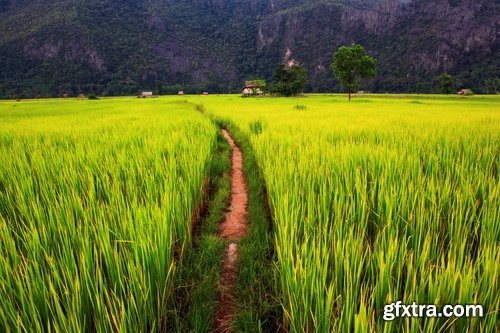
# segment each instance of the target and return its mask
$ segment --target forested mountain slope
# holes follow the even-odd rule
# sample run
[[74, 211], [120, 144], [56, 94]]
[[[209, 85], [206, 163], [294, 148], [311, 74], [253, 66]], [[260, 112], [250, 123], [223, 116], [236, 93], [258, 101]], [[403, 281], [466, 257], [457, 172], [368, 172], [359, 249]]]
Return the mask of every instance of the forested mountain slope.
[[364, 86], [364, 90], [383, 91], [415, 91], [418, 83], [421, 90], [430, 91], [439, 86], [436, 76], [447, 70], [461, 85], [482, 92], [486, 80], [500, 78], [499, 26], [500, 22], [500, 4], [494, 0], [308, 0], [191, 0], [182, 2], [170, 0], [59, 0], [0, 0], [0, 97], [60, 96], [64, 93], [74, 94], [92, 92], [106, 95], [135, 94], [138, 90], [151, 89], [171, 93], [181, 89], [194, 94], [206, 89], [212, 92], [238, 92], [244, 80], [255, 78], [271, 79], [274, 68], [279, 62], [303, 64], [309, 71], [308, 91], [332, 91], [342, 89], [329, 70], [332, 54], [341, 44], [361, 43], [378, 61], [378, 78]]

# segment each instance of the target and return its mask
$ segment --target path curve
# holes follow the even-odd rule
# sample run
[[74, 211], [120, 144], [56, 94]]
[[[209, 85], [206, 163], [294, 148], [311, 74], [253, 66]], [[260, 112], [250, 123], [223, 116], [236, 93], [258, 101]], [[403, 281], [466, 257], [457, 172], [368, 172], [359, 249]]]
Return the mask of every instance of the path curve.
[[233, 241], [227, 246], [225, 254], [221, 277], [219, 284], [220, 295], [218, 308], [215, 320], [215, 332], [226, 333], [232, 332], [231, 327], [233, 320], [235, 308], [234, 299], [234, 289], [237, 278], [238, 240], [245, 236], [247, 232], [247, 206], [248, 202], [247, 181], [243, 169], [243, 155], [240, 149], [227, 131], [224, 128], [222, 131], [223, 135], [229, 143], [231, 147], [231, 202], [222, 224], [221, 222], [219, 231], [220, 237]]

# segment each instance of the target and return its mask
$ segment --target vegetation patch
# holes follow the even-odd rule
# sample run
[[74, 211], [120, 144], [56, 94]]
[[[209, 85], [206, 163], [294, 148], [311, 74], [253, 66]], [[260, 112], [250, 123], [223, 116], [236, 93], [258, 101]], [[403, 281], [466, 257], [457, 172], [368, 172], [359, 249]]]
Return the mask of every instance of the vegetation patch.
[[217, 138], [217, 146], [211, 160], [209, 184], [207, 191], [208, 202], [203, 215], [199, 217], [197, 223], [200, 229], [197, 237], [193, 240], [195, 245], [183, 262], [176, 283], [177, 288], [175, 294], [176, 309], [171, 319], [172, 324], [171, 330], [182, 332], [209, 332], [214, 325], [213, 319], [216, 313], [219, 276], [221, 272], [221, 262], [224, 252], [225, 242], [218, 237], [218, 226], [224, 217], [224, 212], [228, 204], [231, 192], [230, 177], [230, 148], [226, 140], [219, 134]]
[[259, 121], [254, 121], [249, 124], [250, 129], [253, 134], [258, 135], [262, 133], [264, 128], [262, 121], [258, 120]]
[[[225, 241], [220, 240], [218, 228], [231, 194], [228, 144], [218, 133], [220, 127], [227, 128], [243, 152], [248, 188], [248, 235], [238, 243], [238, 276], [235, 294], [236, 314], [232, 329], [236, 332], [399, 332], [407, 330], [418, 332], [498, 332], [499, 286], [499, 206], [500, 96], [414, 95], [362, 95], [362, 103], [349, 103], [346, 97], [310, 95], [307, 99], [285, 98], [246, 99], [224, 96], [161, 97], [156, 99], [104, 98], [97, 103], [84, 99], [0, 101], [0, 254], [0, 331], [69, 331], [123, 332], [208, 331], [212, 330]], [[399, 301], [421, 304], [481, 304], [485, 310], [483, 318], [406, 318], [384, 321], [384, 305]], [[295, 105], [304, 105], [315, 112], [297, 112]]]
[[88, 100], [51, 100], [22, 102], [14, 110], [0, 102], [0, 178], [4, 184], [0, 198], [0, 297], [1, 316], [0, 331], [7, 332], [23, 327], [28, 331], [59, 330], [67, 332], [94, 331], [132, 331], [136, 332], [163, 331], [170, 327], [175, 304], [173, 297], [178, 286], [179, 263], [185, 259], [191, 246], [191, 220], [193, 209], [200, 200], [203, 181], [208, 176], [216, 135], [216, 128], [208, 119], [188, 106], [160, 100], [126, 99], [101, 100], [98, 105]]

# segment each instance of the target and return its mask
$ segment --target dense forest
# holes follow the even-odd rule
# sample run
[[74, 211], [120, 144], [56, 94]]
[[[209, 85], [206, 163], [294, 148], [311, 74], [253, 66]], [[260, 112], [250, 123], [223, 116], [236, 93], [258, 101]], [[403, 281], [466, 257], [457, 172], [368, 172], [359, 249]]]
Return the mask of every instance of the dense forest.
[[135, 94], [142, 90], [152, 90], [163, 95], [183, 90], [187, 93], [240, 91], [245, 80], [256, 79], [271, 80], [277, 64], [300, 64], [307, 68], [308, 76], [307, 92], [339, 91], [343, 89], [330, 70], [332, 55], [340, 45], [362, 44], [370, 55], [377, 59], [377, 79], [364, 82], [363, 89], [376, 92], [433, 92], [439, 90], [439, 76], [446, 71], [451, 74], [458, 88], [469, 88], [478, 93], [495, 92], [500, 88], [499, 16], [500, 4], [494, 0], [371, 0], [231, 0], [191, 0], [182, 2], [170, 0], [58, 0], [0, 0], [0, 98], [74, 95], [88, 93], [110, 96]]

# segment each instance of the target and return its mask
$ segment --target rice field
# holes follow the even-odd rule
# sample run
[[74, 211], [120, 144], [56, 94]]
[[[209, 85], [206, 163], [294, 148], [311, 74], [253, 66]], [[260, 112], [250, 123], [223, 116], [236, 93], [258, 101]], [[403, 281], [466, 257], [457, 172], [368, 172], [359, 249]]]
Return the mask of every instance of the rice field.
[[0, 102], [0, 254], [0, 332], [151, 332], [165, 330], [168, 311], [172, 310], [171, 301], [177, 264], [191, 244], [191, 213], [199, 200], [216, 138], [216, 127], [189, 105], [155, 100], [114, 99], [94, 101], [71, 100]]
[[[155, 332], [168, 330], [177, 267], [191, 246], [191, 217], [202, 193], [218, 131], [210, 116], [238, 129], [248, 137], [267, 190], [273, 227], [275, 280], [283, 313], [283, 329], [292, 332], [500, 332], [500, 175], [500, 98], [493, 96], [357, 96], [348, 104], [346, 96], [314, 95], [298, 98], [243, 98], [231, 95], [215, 96], [180, 96], [151, 99], [118, 98], [95, 100], [0, 101], [0, 253], [0, 331], [109, 332]], [[398, 301], [421, 304], [482, 304], [485, 311], [483, 318], [399, 318], [383, 321], [384, 305]]]
[[[498, 168], [500, 163], [500, 101], [497, 97], [465, 99], [454, 97], [380, 96], [358, 97], [348, 104], [343, 96], [310, 96], [303, 98], [268, 100], [264, 98], [240, 102], [234, 97], [221, 98], [204, 103], [207, 112], [234, 124], [249, 136], [266, 183], [275, 229], [276, 271], [286, 327], [292, 332], [497, 332], [500, 328], [499, 314], [500, 304], [500, 181]], [[383, 319], [384, 305], [400, 300], [405, 304], [482, 304], [485, 312], [484, 318], [401, 318], [386, 323]]]

